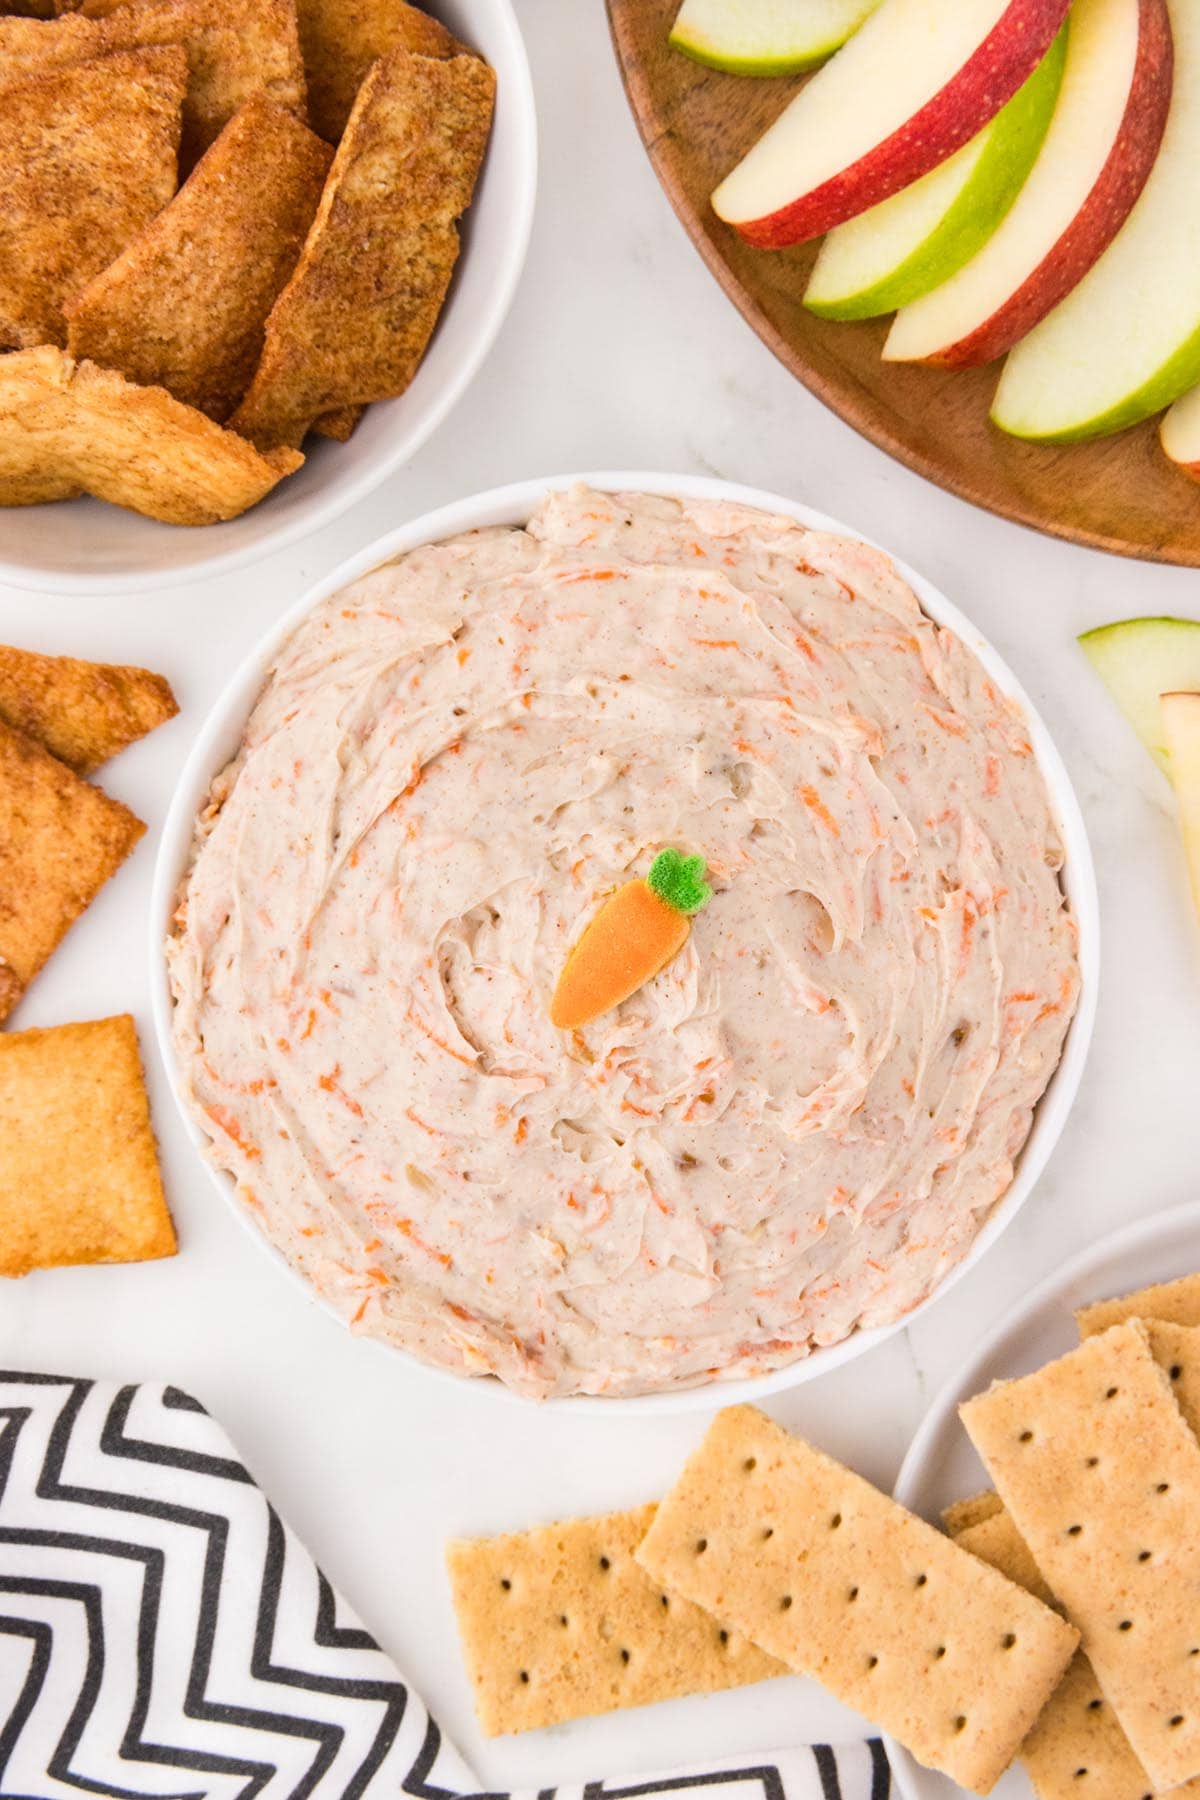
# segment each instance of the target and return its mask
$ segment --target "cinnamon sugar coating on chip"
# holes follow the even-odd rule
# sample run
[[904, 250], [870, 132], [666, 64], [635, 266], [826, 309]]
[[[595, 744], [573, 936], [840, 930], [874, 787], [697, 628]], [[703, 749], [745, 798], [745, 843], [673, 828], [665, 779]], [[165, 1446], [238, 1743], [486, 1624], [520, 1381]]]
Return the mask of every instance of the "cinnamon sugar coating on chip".
[[[110, 56], [18, 79], [0, 48], [0, 349], [17, 349], [67, 341], [63, 307], [167, 204], [176, 187], [181, 112], [187, 73], [186, 54], [177, 46]], [[29, 22], [0, 19], [0, 41], [4, 26]]]

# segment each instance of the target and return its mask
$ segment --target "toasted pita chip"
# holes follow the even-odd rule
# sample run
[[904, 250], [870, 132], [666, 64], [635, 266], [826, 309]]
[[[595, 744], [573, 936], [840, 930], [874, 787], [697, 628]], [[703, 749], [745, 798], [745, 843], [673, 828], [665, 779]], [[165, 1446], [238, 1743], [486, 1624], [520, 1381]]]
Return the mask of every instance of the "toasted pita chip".
[[13, 1009], [22, 996], [24, 988], [22, 983], [10, 965], [0, 958], [0, 1020], [4, 1019]]
[[492, 70], [472, 55], [436, 60], [399, 50], [378, 61], [362, 86], [296, 271], [268, 317], [263, 358], [231, 426], [265, 449], [299, 444], [317, 416], [403, 392], [416, 372], [440, 313], [458, 253], [457, 219], [471, 200], [489, 135], [496, 82]]
[[0, 645], [0, 721], [32, 738], [80, 775], [87, 775], [118, 752], [176, 714], [179, 709], [167, 679], [139, 667], [106, 665], [63, 656], [52, 656]]
[[74, 922], [144, 834], [145, 826], [127, 809], [81, 779], [31, 739], [0, 722], [0, 963], [11, 972], [4, 1017], [20, 992], [34, 978]]
[[465, 50], [444, 25], [405, 0], [297, 0], [299, 32], [308, 91], [309, 119], [315, 131], [335, 145], [344, 131], [362, 82], [377, 59], [398, 48], [434, 58], [449, 58]]
[[293, 0], [202, 0], [129, 0], [110, 7], [97, 0], [82, 13], [71, 13], [47, 23], [22, 19], [0, 19], [0, 68], [6, 81], [23, 72], [59, 67], [118, 51], [169, 44], [183, 45], [188, 55], [189, 81], [184, 106], [180, 161], [189, 169], [248, 98], [261, 89], [297, 116], [304, 118], [304, 86]]
[[176, 1254], [176, 1238], [163, 1192], [134, 1022], [125, 1015], [81, 1024], [0, 1035], [0, 1276], [20, 1276], [35, 1268], [148, 1260]]
[[62, 308], [144, 228], [175, 192], [181, 106], [186, 84], [186, 55], [177, 46], [116, 55], [25, 79], [3, 89], [0, 104], [0, 348], [22, 348], [67, 340]]
[[70, 304], [68, 346], [71, 354], [119, 371], [133, 382], [164, 387], [178, 399], [220, 421], [228, 417], [247, 388], [262, 351], [265, 317], [294, 267], [317, 206], [332, 155], [326, 143], [261, 92], [249, 100], [206, 153], [172, 203]]
[[201, 525], [235, 517], [264, 497], [279, 479], [303, 463], [300, 453], [286, 450], [265, 454], [159, 388], [134, 386], [115, 373], [47, 346], [0, 357], [0, 506], [28, 505], [87, 493], [170, 524]]
[[346, 407], [323, 415], [315, 420], [311, 429], [318, 434], [339, 442], [345, 442], [349, 440], [361, 419], [366, 407], [358, 405]]

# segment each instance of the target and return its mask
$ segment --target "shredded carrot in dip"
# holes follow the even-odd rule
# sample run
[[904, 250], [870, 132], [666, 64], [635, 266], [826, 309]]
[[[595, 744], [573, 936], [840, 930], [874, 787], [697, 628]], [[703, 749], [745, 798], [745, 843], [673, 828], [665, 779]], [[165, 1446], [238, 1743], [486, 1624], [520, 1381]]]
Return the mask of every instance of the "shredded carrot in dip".
[[[963, 1255], [1012, 1178], [1014, 1121], [1029, 1120], [1056, 1066], [1079, 992], [1074, 925], [1059, 882], [1057, 829], [1024, 721], [953, 633], [936, 628], [882, 554], [733, 504], [579, 493], [549, 495], [525, 531], [497, 528], [422, 549], [366, 576], [316, 609], [279, 653], [235, 759], [206, 800], [168, 944], [179, 1054], [212, 1161], [233, 1175], [250, 1218], [350, 1326], [464, 1375], [494, 1374], [526, 1396], [639, 1393], [768, 1371], [912, 1309]], [[665, 850], [707, 864], [708, 903], [673, 923], [629, 895]], [[577, 1002], [552, 1017], [555, 990], [577, 946]], [[607, 945], [586, 932], [615, 903]]]

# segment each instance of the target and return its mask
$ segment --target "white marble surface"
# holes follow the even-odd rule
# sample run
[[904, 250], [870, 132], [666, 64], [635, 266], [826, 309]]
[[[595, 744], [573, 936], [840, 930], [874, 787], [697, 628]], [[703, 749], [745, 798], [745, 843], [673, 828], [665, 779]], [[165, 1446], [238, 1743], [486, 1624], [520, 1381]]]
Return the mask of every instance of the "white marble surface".
[[151, 666], [170, 674], [183, 715], [111, 766], [105, 783], [152, 825], [147, 839], [43, 973], [14, 1024], [46, 1024], [131, 1008], [142, 1029], [169, 1190], [183, 1254], [157, 1266], [41, 1273], [0, 1292], [0, 1364], [121, 1378], [168, 1377], [192, 1390], [227, 1423], [256, 1472], [385, 1645], [418, 1677], [432, 1705], [490, 1786], [668, 1766], [683, 1759], [853, 1732], [855, 1722], [798, 1681], [485, 1745], [476, 1737], [440, 1563], [443, 1538], [636, 1502], [660, 1492], [704, 1427], [702, 1416], [626, 1421], [538, 1414], [470, 1388], [454, 1390], [350, 1338], [282, 1281], [223, 1208], [185, 1140], [152, 1047], [147, 999], [147, 907], [156, 833], [192, 733], [230, 670], [285, 605], [337, 562], [393, 524], [457, 496], [523, 476], [602, 466], [698, 470], [796, 495], [896, 550], [974, 617], [1015, 669], [1055, 733], [1084, 805], [1098, 863], [1105, 939], [1098, 1030], [1078, 1106], [1044, 1179], [1016, 1225], [977, 1271], [911, 1331], [840, 1372], [771, 1403], [771, 1411], [887, 1485], [929, 1397], [1006, 1307], [1072, 1251], [1114, 1226], [1197, 1194], [1200, 943], [1189, 909], [1168, 788], [1099, 689], [1073, 641], [1078, 630], [1136, 612], [1200, 613], [1200, 575], [1119, 561], [1040, 538], [948, 498], [855, 437], [779, 368], [711, 282], [657, 188], [625, 107], [598, 0], [517, 0], [535, 70], [544, 138], [542, 192], [529, 268], [509, 323], [476, 388], [408, 471], [333, 528], [248, 574], [129, 600], [48, 599], [0, 588], [0, 640]]

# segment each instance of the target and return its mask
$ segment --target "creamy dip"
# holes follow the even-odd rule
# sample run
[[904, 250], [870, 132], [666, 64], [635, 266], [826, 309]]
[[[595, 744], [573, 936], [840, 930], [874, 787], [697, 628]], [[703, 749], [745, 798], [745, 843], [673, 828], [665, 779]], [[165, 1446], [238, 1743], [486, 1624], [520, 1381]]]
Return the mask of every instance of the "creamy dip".
[[[740, 505], [575, 491], [551, 495], [526, 528], [485, 530], [414, 552], [365, 576], [315, 609], [276, 658], [234, 761], [214, 783], [168, 948], [186, 1093], [210, 1148], [265, 1236], [353, 1328], [463, 1374], [493, 1374], [528, 1396], [633, 1393], [761, 1373], [909, 1312], [960, 1260], [1001, 1196], [1058, 1058], [1078, 993], [1075, 926], [1058, 879], [1063, 850], [1024, 719], [956, 636], [935, 626], [884, 555]], [[553, 1028], [547, 1007], [567, 953], [602, 901], [668, 845], [704, 855], [715, 894], [676, 960], [616, 1010], [571, 1035]]]

